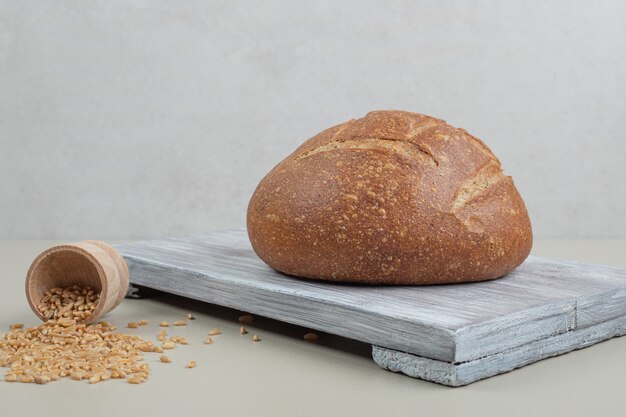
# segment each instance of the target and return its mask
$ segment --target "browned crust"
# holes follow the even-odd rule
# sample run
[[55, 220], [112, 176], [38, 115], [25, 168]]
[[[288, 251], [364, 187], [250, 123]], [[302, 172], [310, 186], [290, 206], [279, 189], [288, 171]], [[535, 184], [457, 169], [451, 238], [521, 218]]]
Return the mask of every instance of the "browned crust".
[[526, 208], [510, 177], [504, 175], [498, 160], [484, 143], [461, 129], [455, 128], [438, 119], [415, 113], [392, 111], [378, 111], [326, 130], [305, 142], [262, 179], [250, 201], [247, 219], [248, 232], [254, 250], [267, 264], [284, 273], [312, 279], [383, 284], [426, 284], [477, 281], [500, 277], [515, 268], [528, 256], [532, 243], [532, 231]]

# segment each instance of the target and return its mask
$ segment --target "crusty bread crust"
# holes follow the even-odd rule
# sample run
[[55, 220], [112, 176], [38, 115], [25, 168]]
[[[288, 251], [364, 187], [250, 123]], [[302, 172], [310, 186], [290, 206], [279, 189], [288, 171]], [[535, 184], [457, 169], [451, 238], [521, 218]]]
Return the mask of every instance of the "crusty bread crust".
[[522, 263], [532, 247], [532, 232], [527, 210], [511, 178], [503, 174], [499, 161], [484, 143], [464, 130], [450, 126], [442, 120], [415, 113], [396, 111], [377, 111], [326, 130], [308, 140], [264, 177], [250, 200], [247, 216], [248, 232], [254, 251], [270, 266], [283, 273], [314, 279], [373, 284], [432, 284], [488, 280], [503, 276]]

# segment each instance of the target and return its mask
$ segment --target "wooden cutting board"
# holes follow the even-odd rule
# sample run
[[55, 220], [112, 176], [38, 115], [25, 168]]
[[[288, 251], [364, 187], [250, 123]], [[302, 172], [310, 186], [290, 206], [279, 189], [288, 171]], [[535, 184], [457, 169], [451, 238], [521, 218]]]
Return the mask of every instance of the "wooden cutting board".
[[530, 256], [524, 264], [504, 278], [478, 283], [429, 286], [371, 286], [317, 282], [290, 277], [274, 271], [261, 261], [252, 250], [245, 231], [234, 230], [116, 245], [129, 265], [131, 283], [220, 305], [373, 344], [373, 360], [385, 369], [451, 386], [463, 385], [526, 365], [541, 359], [584, 347], [626, 333], [626, 269]]

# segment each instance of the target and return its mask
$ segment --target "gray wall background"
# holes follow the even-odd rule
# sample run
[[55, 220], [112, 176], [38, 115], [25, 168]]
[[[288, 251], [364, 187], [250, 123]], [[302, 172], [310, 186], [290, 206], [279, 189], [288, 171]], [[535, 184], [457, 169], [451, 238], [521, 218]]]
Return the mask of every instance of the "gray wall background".
[[527, 204], [537, 237], [626, 237], [626, 143], [626, 1], [269, 1], [265, 2], [108, 0], [104, 1], [0, 1], [0, 238], [138, 238], [244, 226], [247, 201], [261, 177], [300, 143], [325, 128], [375, 109], [404, 109], [438, 116], [481, 137], [500, 158], [507, 174], [512, 175]]

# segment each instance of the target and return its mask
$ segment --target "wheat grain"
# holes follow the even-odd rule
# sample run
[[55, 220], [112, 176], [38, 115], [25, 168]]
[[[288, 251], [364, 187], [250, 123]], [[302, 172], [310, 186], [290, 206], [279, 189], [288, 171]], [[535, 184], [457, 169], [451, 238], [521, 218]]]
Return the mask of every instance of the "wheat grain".
[[314, 341], [318, 340], [319, 336], [315, 333], [311, 332], [304, 334], [304, 340], [309, 341]]
[[100, 293], [90, 287], [81, 287], [77, 285], [73, 285], [65, 288], [60, 288], [56, 287], [44, 292], [44, 294], [36, 308], [46, 320], [65, 318], [74, 319], [78, 321], [82, 321], [91, 316], [94, 310], [96, 310], [100, 297]]
[[87, 380], [91, 383], [105, 381], [111, 378], [123, 378], [141, 374], [142, 383], [146, 379], [149, 372], [148, 365], [143, 362], [143, 352], [153, 351], [152, 343], [137, 336], [113, 332], [114, 326], [102, 321], [95, 325], [87, 325], [68, 318], [57, 320], [52, 319], [38, 326], [26, 329], [18, 328], [11, 330], [0, 338], [0, 366], [10, 368], [5, 374], [5, 381], [43, 384], [66, 377], [76, 380]]
[[254, 321], [254, 317], [252, 315], [248, 314], [244, 315], [243, 315], [238, 318], [238, 321], [242, 323], [248, 323]]

